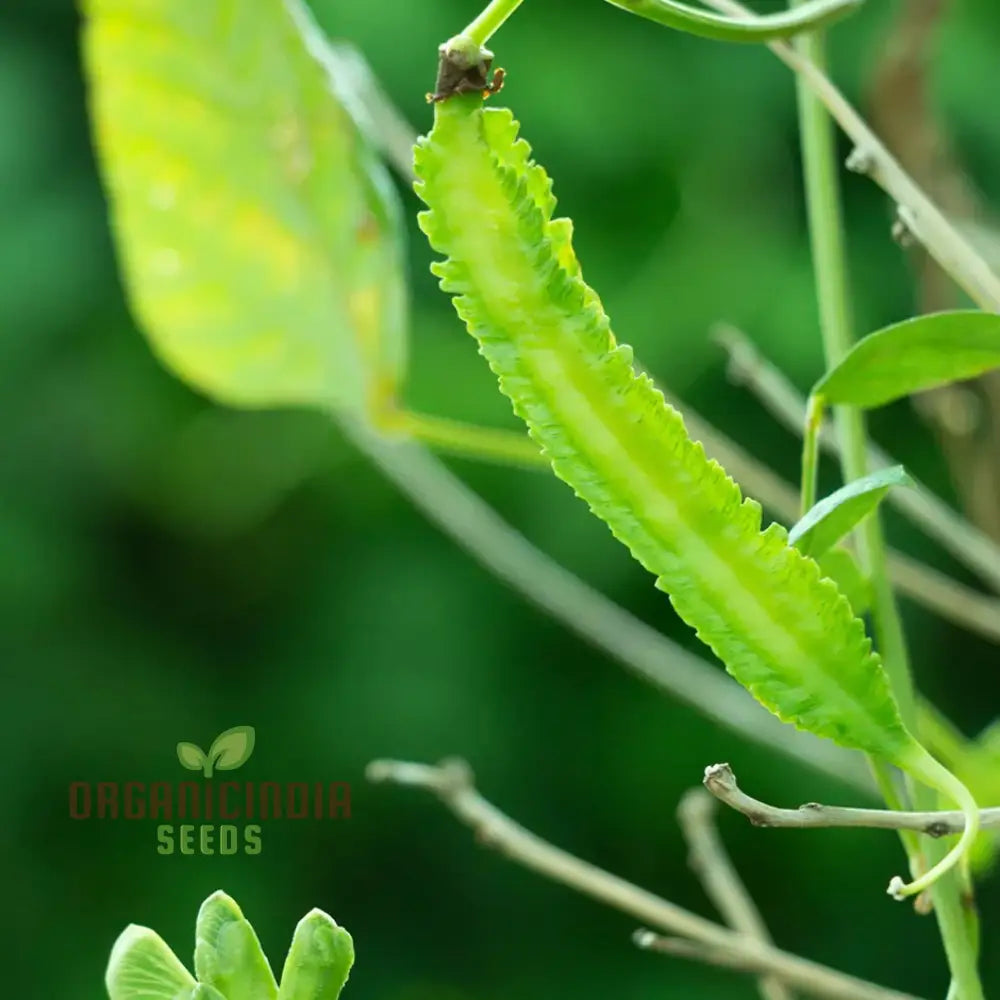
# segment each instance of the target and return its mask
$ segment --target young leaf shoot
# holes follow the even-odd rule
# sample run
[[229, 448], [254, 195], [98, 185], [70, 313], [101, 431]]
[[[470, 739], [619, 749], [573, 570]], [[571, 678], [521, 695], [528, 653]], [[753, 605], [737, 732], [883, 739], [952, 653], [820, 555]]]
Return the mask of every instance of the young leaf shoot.
[[200, 907], [196, 922], [195, 970], [198, 980], [217, 988], [225, 997], [245, 997], [249, 1000], [275, 1000], [278, 988], [268, 962], [253, 929], [234, 900], [220, 890], [207, 898]]
[[817, 503], [789, 531], [788, 541], [805, 554], [817, 558], [850, 534], [861, 521], [874, 511], [892, 488], [898, 486], [912, 486], [912, 481], [901, 465], [878, 471], [844, 486]]

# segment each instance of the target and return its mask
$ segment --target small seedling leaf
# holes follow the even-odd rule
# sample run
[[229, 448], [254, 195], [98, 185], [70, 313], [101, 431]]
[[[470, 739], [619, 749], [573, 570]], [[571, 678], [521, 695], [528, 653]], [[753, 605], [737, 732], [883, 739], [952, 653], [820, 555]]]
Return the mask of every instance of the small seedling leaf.
[[337, 925], [329, 915], [318, 909], [313, 909], [298, 924], [284, 965], [278, 999], [283, 1000], [337, 1000], [348, 978], [354, 959], [353, 941], [349, 933]]
[[177, 753], [179, 761], [185, 768], [198, 771], [202, 770], [207, 759], [203, 751], [195, 744], [188, 742], [179, 742], [177, 745]]
[[199, 981], [218, 989], [225, 997], [240, 1000], [274, 1000], [277, 995], [277, 984], [255, 932], [233, 899], [221, 891], [217, 891], [207, 898], [200, 908], [196, 925], [195, 970]]
[[789, 541], [805, 554], [816, 558], [826, 552], [847, 535], [866, 517], [871, 514], [893, 486], [913, 486], [912, 481], [901, 466], [894, 466], [871, 474], [848, 484], [818, 502], [789, 532]]
[[255, 742], [255, 731], [253, 727], [244, 725], [234, 727], [223, 732], [215, 739], [209, 752], [209, 756], [217, 770], [232, 770], [237, 768], [247, 761], [252, 754]]
[[405, 363], [406, 296], [401, 204], [387, 171], [358, 128], [344, 99], [345, 74], [303, 0], [265, 0], [237, 4], [215, 0], [84, 0], [83, 54], [98, 161], [111, 206], [116, 248], [132, 311], [161, 361], [184, 381], [223, 404], [240, 407], [311, 406], [363, 414], [371, 392], [396, 386]]
[[865, 337], [832, 369], [817, 382], [813, 390], [831, 404], [845, 404], [866, 408], [878, 407], [909, 395], [955, 381], [971, 378], [1000, 366], [1000, 315], [973, 311], [953, 311], [922, 316], [887, 327]]
[[105, 976], [105, 982], [110, 1000], [175, 1000], [178, 996], [187, 997], [196, 981], [159, 935], [151, 929], [137, 925], [129, 925], [118, 938], [112, 949]]

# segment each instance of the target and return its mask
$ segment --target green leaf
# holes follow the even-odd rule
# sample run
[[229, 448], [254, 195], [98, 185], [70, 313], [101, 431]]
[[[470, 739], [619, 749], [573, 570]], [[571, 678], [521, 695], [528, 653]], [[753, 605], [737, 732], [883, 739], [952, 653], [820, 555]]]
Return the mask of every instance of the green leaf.
[[417, 148], [418, 194], [430, 208], [419, 219], [434, 248], [447, 258], [433, 267], [517, 413], [551, 461], [554, 470], [655, 577], [679, 615], [720, 658], [730, 673], [781, 719], [924, 774], [928, 767], [922, 750], [903, 725], [880, 660], [846, 599], [814, 561], [789, 544], [786, 531], [777, 524], [761, 530], [761, 510], [688, 435], [680, 414], [668, 405], [648, 377], [634, 371], [629, 347], [617, 343], [597, 296], [583, 282], [577, 261], [568, 252], [569, 226], [553, 218], [552, 184], [517, 135], [517, 126], [508, 110], [483, 110], [481, 97], [472, 94], [436, 104], [434, 130]]
[[230, 1000], [276, 1000], [277, 984], [253, 928], [243, 915], [236, 902], [220, 890], [206, 898], [199, 911], [196, 926], [195, 969], [198, 980], [214, 987]]
[[207, 758], [203, 751], [195, 744], [181, 741], [177, 745], [177, 753], [180, 763], [187, 769], [199, 771], [203, 768]]
[[842, 360], [815, 384], [813, 394], [822, 396], [826, 402], [869, 408], [877, 407], [912, 394], [954, 381], [971, 378], [1000, 366], [1000, 315], [973, 311], [955, 311], [927, 315], [908, 320], [873, 333], [860, 340]]
[[226, 404], [248, 407], [310, 405], [363, 414], [375, 394], [390, 394], [403, 369], [406, 302], [399, 203], [386, 171], [361, 134], [338, 93], [337, 66], [302, 0], [81, 0], [86, 17], [83, 48], [98, 160], [110, 201], [117, 250], [132, 309], [162, 362], [194, 387]]
[[824, 576], [833, 580], [847, 599], [855, 615], [859, 616], [865, 613], [871, 605], [872, 595], [871, 581], [863, 572], [852, 554], [845, 548], [839, 547], [830, 549], [818, 557], [817, 561]]
[[893, 486], [912, 486], [913, 482], [901, 465], [880, 470], [845, 485], [813, 506], [789, 532], [789, 541], [806, 555], [818, 557], [834, 546], [875, 510]]
[[244, 725], [230, 728], [219, 735], [212, 744], [209, 754], [215, 768], [221, 770], [232, 770], [237, 768], [247, 761], [252, 754], [255, 742], [255, 731], [252, 726]]
[[[976, 744], [985, 752], [996, 756], [999, 765], [1000, 763], [1000, 719], [996, 719], [984, 728], [980, 733], [976, 739]], [[998, 771], [998, 779], [1000, 779], [1000, 771]]]
[[349, 933], [337, 925], [329, 915], [318, 909], [313, 909], [297, 925], [281, 977], [279, 1000], [336, 1000], [348, 978], [354, 959], [353, 941]]
[[191, 989], [195, 986], [195, 980], [159, 935], [149, 928], [133, 924], [128, 926], [117, 939], [112, 949], [105, 976], [105, 983], [110, 1000], [175, 1000], [188, 997]]

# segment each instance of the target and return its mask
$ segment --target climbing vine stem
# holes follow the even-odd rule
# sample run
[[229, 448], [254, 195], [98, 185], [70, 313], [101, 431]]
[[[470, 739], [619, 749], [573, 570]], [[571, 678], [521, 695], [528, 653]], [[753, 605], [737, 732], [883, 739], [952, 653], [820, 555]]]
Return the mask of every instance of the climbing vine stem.
[[817, 495], [817, 482], [819, 451], [819, 436], [822, 426], [824, 405], [821, 396], [812, 396], [809, 400], [804, 428], [801, 482], [801, 515], [805, 515], [816, 503]]
[[495, 33], [515, 11], [524, 0], [493, 0], [468, 26], [461, 34], [479, 46], [484, 46]]
[[[827, 367], [837, 363], [851, 347], [853, 335], [833, 125], [823, 105], [800, 75], [797, 85], [804, 176], [822, 336]], [[859, 532], [858, 553], [873, 585], [872, 610], [877, 641], [905, 723], [916, 733], [915, 700], [904, 636], [888, 574], [885, 545], [877, 513], [866, 520]], [[931, 891], [938, 923], [953, 980], [953, 990], [960, 1000], [984, 1000], [977, 968], [976, 949], [961, 899], [959, 874], [951, 872], [937, 882]], [[865, 419], [859, 411], [841, 407], [835, 412], [845, 480], [860, 478], [867, 470]], [[794, 47], [811, 64], [825, 70], [825, 47], [821, 32], [797, 39]], [[912, 790], [917, 808], [934, 808], [938, 798], [931, 792], [918, 786]], [[939, 861], [943, 853], [939, 845], [929, 845], [926, 852], [931, 863]], [[911, 869], [921, 862], [911, 855]]]

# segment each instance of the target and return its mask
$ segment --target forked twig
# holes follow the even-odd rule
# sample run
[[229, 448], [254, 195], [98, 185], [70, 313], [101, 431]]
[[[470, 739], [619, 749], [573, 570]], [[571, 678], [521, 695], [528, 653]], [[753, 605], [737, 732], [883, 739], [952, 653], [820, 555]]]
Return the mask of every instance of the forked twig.
[[475, 831], [477, 840], [526, 867], [615, 908], [659, 930], [685, 939], [714, 956], [725, 955], [727, 965], [778, 977], [789, 986], [825, 1000], [917, 1000], [911, 995], [885, 988], [798, 957], [707, 920], [572, 855], [547, 842], [504, 815], [476, 792], [468, 766], [458, 761], [447, 761], [438, 766], [388, 760], [371, 762], [367, 770], [368, 779], [418, 787], [432, 792], [463, 822]]
[[[741, 957], [716, 949], [701, 945], [688, 939], [658, 935], [646, 929], [639, 929], [632, 937], [637, 946], [646, 950], [656, 951], [673, 957], [691, 960], [704, 964], [754, 974], [767, 973], [767, 967], [754, 959]], [[784, 996], [790, 995], [785, 991]]]
[[[717, 802], [703, 787], [688, 790], [682, 798], [677, 811], [678, 820], [689, 847], [689, 863], [716, 908], [730, 927], [766, 944], [773, 943], [765, 923], [725, 849], [714, 821]], [[763, 1000], [792, 1000], [792, 994], [778, 977], [764, 975], [759, 979], [758, 988]], [[691, 947], [690, 942], [668, 938], [657, 938], [652, 942], [648, 937], [636, 942], [643, 946], [679, 954], [676, 946]], [[699, 957], [703, 961], [715, 961], [710, 952]]]
[[[828, 806], [810, 802], [794, 809], [776, 807], [749, 796], [739, 788], [734, 773], [728, 764], [722, 763], [706, 767], [704, 785], [715, 798], [744, 815], [756, 826], [784, 828], [867, 828], [891, 830], [911, 830], [933, 837], [960, 834], [964, 828], [963, 814], [957, 811], [915, 812]], [[1000, 807], [980, 810], [980, 825], [983, 830], [1000, 829]]]

